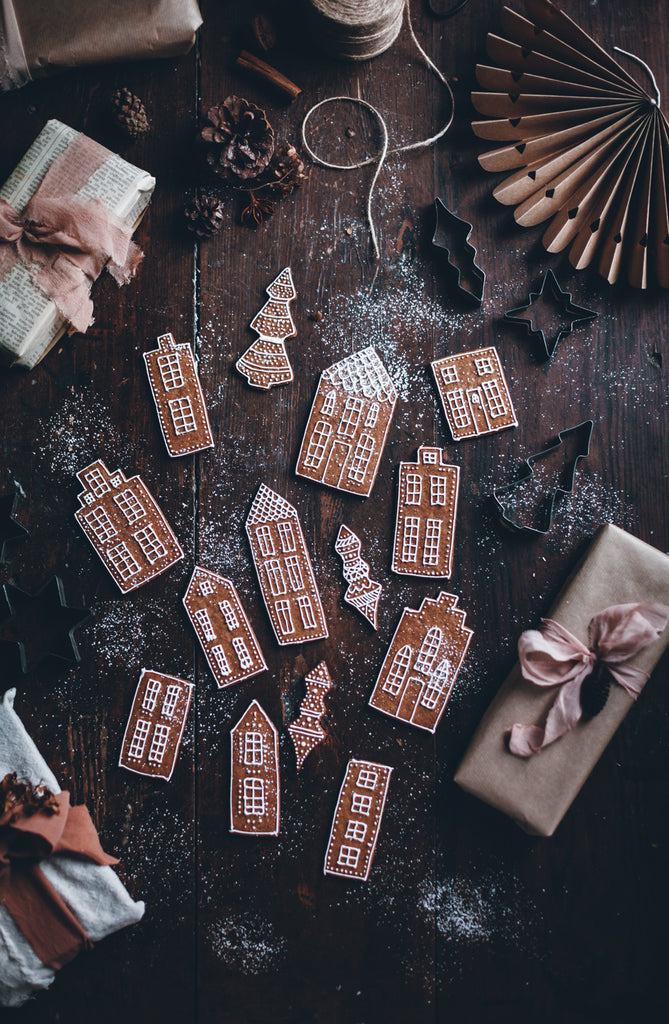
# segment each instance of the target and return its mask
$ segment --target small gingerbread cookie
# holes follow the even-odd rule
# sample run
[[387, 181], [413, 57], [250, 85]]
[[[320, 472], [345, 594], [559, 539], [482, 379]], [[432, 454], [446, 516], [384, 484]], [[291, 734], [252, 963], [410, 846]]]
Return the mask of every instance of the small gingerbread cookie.
[[158, 672], [143, 669], [138, 684], [124, 735], [119, 765], [132, 772], [169, 781], [172, 776], [190, 705], [193, 683]]
[[285, 267], [266, 289], [269, 299], [251, 322], [251, 328], [259, 334], [258, 338], [237, 361], [236, 368], [252, 387], [264, 390], [293, 380], [293, 373], [284, 342], [296, 333], [289, 307], [296, 295], [290, 267]]
[[176, 457], [193, 453], [214, 447], [214, 443], [203, 394], [192, 350], [189, 344], [177, 345], [171, 333], [157, 337], [158, 349], [145, 352], [143, 356], [162, 433], [169, 456]]
[[370, 566], [361, 556], [361, 543], [359, 538], [346, 524], [341, 525], [334, 548], [343, 561], [343, 574], [348, 586], [344, 596], [344, 601], [354, 607], [368, 620], [376, 631], [377, 627], [378, 606], [382, 590], [382, 585], [370, 579]]
[[349, 878], [364, 880], [368, 879], [377, 842], [391, 775], [393, 769], [384, 765], [351, 758], [348, 765], [339, 795], [325, 859], [324, 873]]
[[287, 727], [295, 750], [297, 769], [299, 771], [308, 755], [325, 737], [326, 733], [321, 724], [321, 720], [326, 713], [325, 696], [332, 687], [332, 681], [325, 661], [321, 661], [305, 678], [306, 692], [300, 704], [299, 717]]
[[452, 569], [457, 503], [460, 471], [459, 467], [446, 463], [442, 448], [422, 445], [418, 450], [416, 463], [401, 462], [399, 472], [398, 495], [392, 567], [395, 573], [427, 577], [451, 577]]
[[431, 364], [443, 408], [454, 440], [493, 433], [517, 425], [515, 413], [497, 350], [493, 346], [446, 357], [436, 361]]
[[230, 784], [231, 832], [255, 835], [277, 835], [279, 831], [280, 813], [280, 792], [277, 730], [258, 702], [254, 700], [231, 732], [231, 779]]

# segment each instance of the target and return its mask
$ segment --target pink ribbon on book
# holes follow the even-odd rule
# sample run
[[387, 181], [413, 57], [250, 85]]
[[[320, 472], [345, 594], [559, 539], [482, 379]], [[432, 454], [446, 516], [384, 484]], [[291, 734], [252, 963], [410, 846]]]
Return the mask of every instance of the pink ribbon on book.
[[79, 136], [54, 162], [40, 185], [21, 213], [4, 199], [0, 199], [0, 277], [5, 276], [18, 259], [26, 264], [36, 285], [55, 303], [60, 314], [69, 324], [69, 333], [86, 331], [93, 321], [93, 305], [90, 295], [90, 282], [96, 280], [105, 266], [119, 285], [127, 283], [134, 274], [143, 254], [131, 240], [132, 227], [115, 215], [98, 199], [87, 199], [73, 194], [112, 154], [85, 136]]
[[574, 728], [582, 717], [581, 696], [582, 684], [598, 664], [603, 665], [615, 681], [635, 700], [650, 676], [628, 661], [656, 639], [669, 622], [669, 607], [653, 603], [635, 603], [610, 606], [591, 618], [588, 627], [589, 647], [553, 619], [542, 619], [540, 630], [527, 630], [519, 637], [518, 652], [523, 677], [537, 686], [545, 687], [560, 686], [560, 690], [549, 710], [544, 727], [514, 723], [510, 733], [509, 750], [519, 757], [530, 757]]

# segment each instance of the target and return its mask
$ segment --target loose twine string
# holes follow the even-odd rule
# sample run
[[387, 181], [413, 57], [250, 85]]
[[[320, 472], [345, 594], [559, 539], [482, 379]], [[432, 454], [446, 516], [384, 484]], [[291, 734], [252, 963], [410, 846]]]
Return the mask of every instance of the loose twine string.
[[[427, 65], [447, 89], [451, 104], [451, 111], [448, 121], [437, 133], [426, 139], [389, 149], [389, 140], [387, 124], [378, 109], [365, 100], [350, 96], [329, 97], [312, 106], [307, 112], [301, 126], [302, 146], [314, 162], [329, 169], [344, 170], [358, 169], [373, 163], [377, 164], [367, 195], [366, 212], [376, 261], [381, 259], [372, 211], [372, 200], [375, 187], [385, 161], [389, 155], [429, 147], [443, 137], [452, 125], [454, 116], [454, 96], [447, 78], [427, 54], [416, 37], [411, 18], [409, 0], [399, 0], [400, 25], [405, 11], [410, 37]], [[381, 128], [382, 144], [379, 152], [363, 160], [348, 164], [337, 164], [321, 158], [314, 152], [307, 139], [307, 126], [314, 113], [325, 105], [337, 102], [352, 103], [371, 111]], [[337, 15], [338, 19], [348, 25], [355, 25], [359, 30], [356, 38], [365, 37], [364, 27], [371, 24], [361, 20], [361, 4], [350, 0], [318, 0], [321, 10], [327, 8]], [[392, 35], [389, 22], [379, 28], [378, 19], [371, 23], [372, 28], [369, 34], [370, 46], [376, 53], [382, 52], [378, 47], [378, 40], [382, 37], [387, 41], [384, 49], [391, 45], [398, 33], [399, 29]], [[384, 14], [386, 19], [392, 19], [393, 30], [398, 1], [373, 2], [375, 12]]]

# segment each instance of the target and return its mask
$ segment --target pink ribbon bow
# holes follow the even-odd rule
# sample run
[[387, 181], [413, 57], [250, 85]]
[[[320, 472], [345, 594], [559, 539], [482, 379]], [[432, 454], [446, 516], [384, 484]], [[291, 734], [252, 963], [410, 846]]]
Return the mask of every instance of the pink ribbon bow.
[[603, 664], [615, 681], [635, 700], [648, 680], [649, 675], [627, 661], [657, 638], [669, 621], [669, 607], [651, 603], [611, 605], [592, 618], [588, 626], [589, 647], [553, 619], [542, 619], [541, 630], [528, 630], [519, 637], [518, 650], [522, 676], [541, 688], [560, 685], [560, 690], [549, 710], [544, 727], [516, 724], [512, 727], [509, 742], [510, 752], [521, 757], [529, 757], [573, 729], [582, 716], [581, 687], [597, 663]]

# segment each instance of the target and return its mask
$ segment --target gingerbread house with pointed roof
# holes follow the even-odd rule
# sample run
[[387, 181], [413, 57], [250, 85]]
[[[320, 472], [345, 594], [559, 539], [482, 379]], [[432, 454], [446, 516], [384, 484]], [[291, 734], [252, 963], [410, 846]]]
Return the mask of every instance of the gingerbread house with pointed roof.
[[277, 835], [279, 831], [280, 813], [280, 791], [277, 729], [256, 699], [231, 731], [231, 770], [230, 793], [231, 819], [230, 832], [258, 835]]
[[397, 389], [373, 347], [369, 346], [332, 365], [321, 375], [302, 443], [296, 467], [297, 475], [347, 492], [366, 497], [372, 490], [398, 397]]

